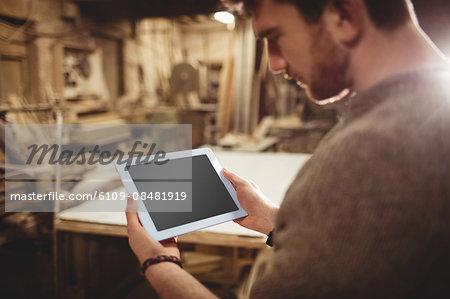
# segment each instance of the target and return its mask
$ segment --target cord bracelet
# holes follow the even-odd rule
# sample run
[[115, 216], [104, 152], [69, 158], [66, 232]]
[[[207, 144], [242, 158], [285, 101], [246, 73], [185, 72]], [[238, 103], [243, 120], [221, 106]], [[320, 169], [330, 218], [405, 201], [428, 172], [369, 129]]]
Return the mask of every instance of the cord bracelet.
[[163, 262], [171, 262], [176, 264], [182, 268], [183, 268], [183, 263], [181, 259], [175, 256], [160, 255], [152, 258], [149, 258], [143, 262], [140, 270], [141, 276], [145, 276], [145, 272], [149, 266]]

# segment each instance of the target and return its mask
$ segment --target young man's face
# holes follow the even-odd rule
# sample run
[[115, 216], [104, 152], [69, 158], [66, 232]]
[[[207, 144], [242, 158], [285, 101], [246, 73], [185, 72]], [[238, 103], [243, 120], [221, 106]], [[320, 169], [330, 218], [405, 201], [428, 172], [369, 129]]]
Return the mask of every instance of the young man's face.
[[280, 3], [273, 0], [261, 0], [255, 14], [253, 24], [255, 33], [258, 37], [266, 39], [268, 48], [270, 69], [275, 73], [284, 72], [295, 80], [306, 89], [310, 97], [317, 100], [323, 100], [335, 96], [348, 87], [345, 77], [348, 65], [348, 54], [345, 48], [338, 44], [333, 38], [321, 19], [318, 23], [307, 23], [296, 7], [289, 3]]

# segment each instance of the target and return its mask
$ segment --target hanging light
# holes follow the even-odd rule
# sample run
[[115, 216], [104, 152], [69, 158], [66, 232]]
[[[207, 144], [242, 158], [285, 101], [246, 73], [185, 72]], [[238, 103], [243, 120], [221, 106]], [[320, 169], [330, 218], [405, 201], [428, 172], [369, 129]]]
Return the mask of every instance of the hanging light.
[[230, 13], [226, 11], [219, 11], [214, 14], [214, 19], [222, 23], [226, 24], [230, 24], [234, 22], [234, 16]]

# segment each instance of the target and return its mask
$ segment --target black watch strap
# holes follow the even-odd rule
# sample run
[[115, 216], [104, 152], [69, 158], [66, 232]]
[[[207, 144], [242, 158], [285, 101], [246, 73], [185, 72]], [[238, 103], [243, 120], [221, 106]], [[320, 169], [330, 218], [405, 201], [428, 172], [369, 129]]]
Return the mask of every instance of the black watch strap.
[[273, 231], [271, 231], [268, 235], [268, 237], [266, 241], [266, 245], [271, 246], [269, 247], [273, 247], [274, 243], [273, 245]]

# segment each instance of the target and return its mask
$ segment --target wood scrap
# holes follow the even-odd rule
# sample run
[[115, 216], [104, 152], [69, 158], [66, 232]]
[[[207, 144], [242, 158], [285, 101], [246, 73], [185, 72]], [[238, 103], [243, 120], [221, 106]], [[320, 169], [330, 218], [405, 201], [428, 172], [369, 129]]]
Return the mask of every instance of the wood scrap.
[[217, 114], [217, 123], [218, 127], [222, 129], [220, 135], [222, 136], [230, 131], [231, 121], [234, 103], [235, 83], [235, 69], [234, 48], [236, 37], [237, 36], [233, 35], [229, 44], [228, 55], [225, 59], [220, 73], [220, 81], [218, 93], [218, 100], [219, 108]]

